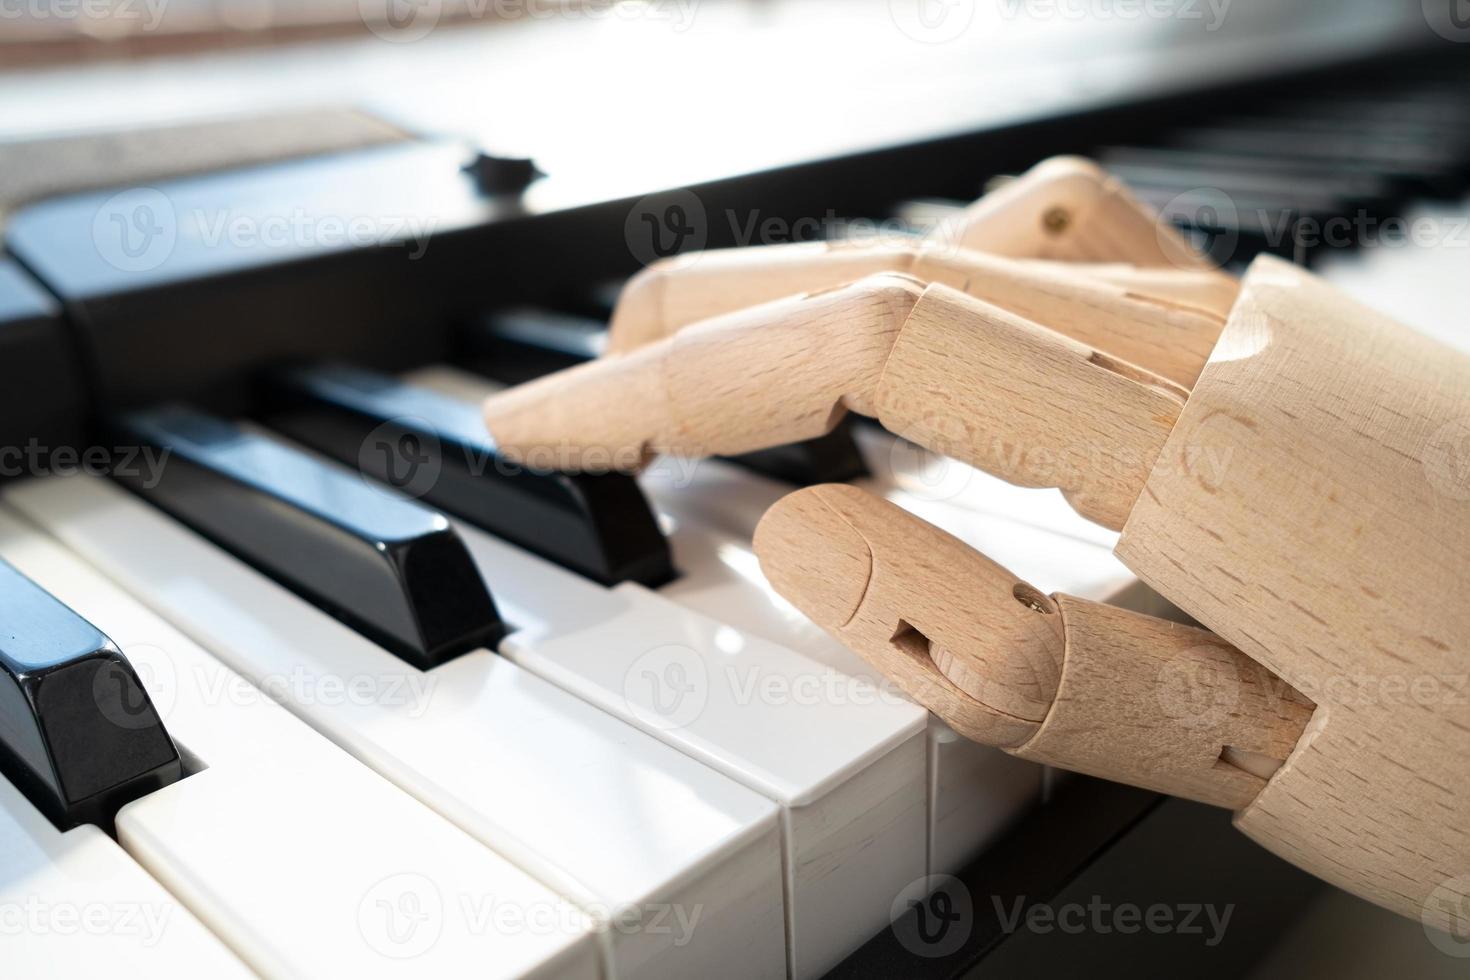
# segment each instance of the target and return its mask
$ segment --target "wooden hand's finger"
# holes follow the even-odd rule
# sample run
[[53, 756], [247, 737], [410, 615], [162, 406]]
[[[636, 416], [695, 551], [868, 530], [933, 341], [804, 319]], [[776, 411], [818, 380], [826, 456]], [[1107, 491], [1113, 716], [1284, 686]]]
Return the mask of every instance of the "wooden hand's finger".
[[1025, 758], [1235, 809], [1248, 805], [1299, 741], [1313, 710], [1311, 703], [1243, 654], [1208, 632], [1066, 596], [1046, 596], [951, 536], [884, 501], [849, 486], [831, 485], [800, 490], [774, 505], [758, 526], [755, 543], [763, 570], [774, 589], [963, 734]]
[[1026, 259], [1025, 264], [1041, 270], [1080, 272], [1091, 279], [1119, 287], [1130, 293], [1156, 301], [1172, 303], [1184, 308], [1205, 312], [1223, 320], [1229, 317], [1240, 292], [1240, 280], [1229, 273], [1212, 269], [1194, 270], [1130, 265], [1125, 263], [1081, 263], [1042, 259]]
[[1019, 486], [1058, 488], [1080, 514], [1107, 527], [1121, 530], [1188, 398], [1186, 391], [1159, 377], [1017, 315], [939, 286], [929, 287], [902, 327], [872, 399], [878, 420], [892, 432], [943, 455], [958, 459]]
[[631, 278], [623, 288], [609, 324], [607, 353], [624, 353], [664, 338], [691, 324], [786, 297], [817, 291], [885, 272], [911, 273], [907, 248], [889, 243], [814, 243], [723, 249], [690, 253], [661, 260]]
[[734, 454], [815, 437], [830, 430], [848, 409], [875, 417], [894, 433], [1022, 486], [1060, 488], [1079, 513], [1110, 528], [1121, 529], [1188, 396], [1183, 388], [1007, 311], [938, 285], [923, 290], [911, 279], [883, 274], [831, 291], [782, 301], [699, 324], [628, 355], [605, 358], [494, 396], [485, 405], [486, 424], [507, 456], [578, 471], [629, 463], [659, 452], [692, 455]]
[[1061, 625], [1050, 599], [1038, 598], [1043, 614], [1013, 598], [1018, 589], [1030, 589], [997, 564], [947, 534], [856, 488], [829, 484], [788, 495], [769, 510], [756, 529], [755, 546], [768, 582], [816, 623], [873, 664], [909, 694], [974, 740], [1005, 747], [1019, 746], [1033, 737], [1048, 713], [1060, 681], [1063, 647]]
[[[906, 274], [927, 284], [941, 283], [1045, 325], [1118, 359], [1140, 366], [1186, 387], [1192, 386], [1219, 337], [1237, 282], [1223, 273], [1134, 269], [1130, 276], [1124, 266], [1104, 266], [1096, 277], [1089, 266], [1029, 262], [921, 243], [898, 244], [873, 241], [805, 244], [696, 253], [650, 267], [627, 283], [609, 327], [608, 352], [625, 353], [675, 333], [683, 327], [727, 312], [883, 272]], [[1178, 297], [1195, 293], [1214, 307], [1194, 305]], [[1170, 277], [1187, 280], [1170, 291]]]
[[622, 469], [657, 452], [691, 456], [732, 455], [813, 438], [828, 432], [849, 409], [874, 415], [871, 398], [900, 328], [922, 294], [922, 285], [905, 277], [884, 275], [814, 295], [795, 297], [710, 320], [628, 354], [609, 356], [501, 393], [485, 402], [487, 427], [506, 456], [568, 470], [591, 470], [598, 464]]
[[1134, 265], [1192, 269], [1210, 268], [1210, 263], [1193, 248], [1173, 226], [1133, 196], [1122, 183], [1088, 160], [1076, 157], [1057, 157], [1042, 162], [1015, 180], [985, 196], [937, 229], [931, 236], [960, 247], [1002, 255], [1082, 262], [1126, 262]]

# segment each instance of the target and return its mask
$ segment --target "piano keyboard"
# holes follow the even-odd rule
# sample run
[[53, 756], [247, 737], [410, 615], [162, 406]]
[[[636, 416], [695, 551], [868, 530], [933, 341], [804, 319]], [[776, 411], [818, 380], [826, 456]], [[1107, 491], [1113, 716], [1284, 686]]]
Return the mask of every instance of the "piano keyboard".
[[[418, 358], [387, 337], [362, 356], [323, 351], [261, 375], [244, 355], [222, 399], [183, 384], [181, 407], [138, 401], [144, 378], [114, 378], [108, 392], [129, 409], [109, 419], [113, 439], [169, 453], [164, 470], [50, 476], [0, 485], [0, 609], [45, 592], [69, 608], [68, 626], [19, 642], [0, 630], [0, 747], [0, 927], [7, 975], [246, 976], [816, 977], [845, 969], [931, 876], [958, 872], [1044, 803], [1051, 774], [955, 736], [773, 594], [749, 545], [756, 520], [797, 482], [851, 480], [964, 539], [1042, 589], [1144, 608], [1158, 603], [1110, 553], [1117, 537], [1078, 517], [1056, 492], [1017, 489], [860, 424], [756, 459], [660, 462], [643, 478], [550, 476], [501, 468], [473, 407], [498, 386], [597, 354], [608, 296], [600, 273], [561, 283], [537, 305], [474, 311], [452, 342]], [[1058, 148], [1093, 152], [1230, 264], [1273, 250], [1311, 262], [1360, 295], [1465, 346], [1448, 299], [1465, 262], [1449, 239], [1395, 249], [1306, 245], [1304, 223], [1418, 213], [1463, 223], [1470, 154], [1465, 74], [1426, 68], [1350, 91], [1280, 93], [1246, 113], [1162, 129], [1148, 144]], [[108, 772], [104, 828], [87, 823], [99, 794], [76, 791], [54, 719], [114, 703], [177, 756], [129, 753]], [[88, 284], [54, 247], [90, 199], [20, 214], [9, 244], [68, 303], [109, 317], [115, 280]], [[19, 706], [39, 675], [19, 653], [43, 648], [71, 669], [110, 649], [106, 635], [136, 673], [105, 672], [112, 702], [88, 688], [50, 717]], [[217, 267], [185, 261], [183, 286], [161, 274], [154, 287], [203, 305]], [[920, 189], [893, 212], [921, 231], [955, 206]], [[60, 315], [43, 294], [0, 310], [27, 324]], [[116, 350], [151, 329], [147, 317], [117, 315]], [[29, 289], [18, 266], [0, 265], [0, 288]], [[171, 346], [166, 374], [186, 376], [188, 359]]]

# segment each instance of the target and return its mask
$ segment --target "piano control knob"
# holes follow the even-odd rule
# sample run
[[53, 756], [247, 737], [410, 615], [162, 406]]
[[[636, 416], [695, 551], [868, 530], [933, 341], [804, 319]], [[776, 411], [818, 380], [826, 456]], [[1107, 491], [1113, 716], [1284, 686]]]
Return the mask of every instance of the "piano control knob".
[[524, 190], [536, 180], [545, 175], [530, 158], [504, 157], [478, 151], [475, 156], [463, 165], [462, 170], [473, 178], [477, 186], [483, 193], [491, 195], [516, 194]]

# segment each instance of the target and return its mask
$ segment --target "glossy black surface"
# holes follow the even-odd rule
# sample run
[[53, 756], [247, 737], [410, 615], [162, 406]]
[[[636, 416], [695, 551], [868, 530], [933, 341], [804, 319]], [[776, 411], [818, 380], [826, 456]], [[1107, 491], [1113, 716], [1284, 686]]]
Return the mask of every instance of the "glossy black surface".
[[82, 435], [84, 375], [59, 303], [16, 261], [0, 254], [0, 383], [0, 450], [10, 446], [14, 451], [0, 453], [0, 479], [30, 475], [27, 471], [40, 466], [30, 461], [47, 459], [58, 447], [77, 445]]
[[372, 371], [339, 365], [274, 370], [263, 382], [267, 422], [282, 433], [518, 545], [606, 585], [632, 580], [655, 587], [674, 576], [668, 544], [635, 479], [622, 474], [578, 475], [533, 470], [501, 459], [476, 407]]
[[[18, 207], [5, 225], [5, 245], [61, 303], [75, 338], [88, 396], [102, 416], [178, 399], [231, 416], [248, 410], [252, 372], [285, 360], [344, 359], [393, 373], [446, 359], [458, 339], [455, 328], [491, 310], [526, 304], [568, 310], [561, 300], [606, 279], [624, 279], [648, 259], [627, 231], [646, 195], [673, 189], [666, 184], [590, 179], [605, 169], [596, 151], [571, 166], [564, 155], [526, 196], [494, 191], [525, 178], [525, 167], [493, 167], [487, 192], [460, 142], [407, 143], [155, 182], [144, 197], [110, 187]], [[1278, 47], [1227, 45], [1195, 59], [1168, 47], [1138, 50], [1107, 86], [1078, 86], [1055, 99], [1002, 98], [955, 104], [955, 129], [917, 130], [902, 114], [886, 110], [859, 127], [828, 127], [833, 136], [861, 129], [861, 150], [839, 140], [822, 153], [809, 144], [754, 172], [721, 168], [722, 153], [708, 153], [688, 187], [702, 203], [708, 225], [683, 248], [746, 245], [751, 221], [792, 229], [825, 215], [881, 219], [908, 197], [972, 200], [992, 175], [1019, 171], [1049, 153], [1091, 153], [1103, 145], [1166, 144], [1186, 126], [1209, 131], [1214, 119], [1275, 113], [1277, 101], [1299, 115], [1318, 101], [1366, 100], [1383, 113], [1454, 123], [1463, 91], [1433, 78], [1406, 100], [1391, 94], [1465, 52], [1431, 34], [1362, 34], [1352, 43], [1334, 44], [1354, 18], [1338, 4], [1319, 4]], [[1380, 163], [1338, 154], [1295, 156], [1304, 140], [1289, 129], [1250, 149], [1226, 145], [1217, 154], [1247, 166], [1298, 163], [1373, 176], [1384, 172]], [[223, 237], [211, 220], [223, 215], [248, 227], [301, 216], [307, 228], [330, 228], [347, 217], [370, 219], [376, 237], [361, 244], [326, 235]], [[22, 406], [36, 418], [81, 426], [86, 412], [65, 385], [31, 384]], [[1273, 243], [1252, 232], [1263, 224], [1252, 211], [1222, 233], [1244, 240], [1229, 256], [1240, 262]], [[162, 230], [119, 253], [97, 233], [120, 224], [134, 232]], [[647, 120], [647, 106], [630, 103], [631, 123]], [[1395, 187], [1423, 187], [1390, 170]], [[1264, 215], [1269, 228], [1283, 214], [1279, 209]]]
[[506, 157], [478, 151], [463, 167], [464, 172], [471, 176], [480, 190], [487, 194], [513, 194], [522, 191], [543, 175], [532, 159], [520, 157]]
[[1432, 59], [1399, 65], [1392, 71], [1350, 76], [1273, 94], [1233, 113], [1161, 130], [1146, 143], [1104, 145], [1093, 154], [1147, 201], [1164, 210], [1175, 223], [1197, 234], [1216, 260], [1239, 268], [1260, 252], [1273, 252], [1310, 265], [1331, 252], [1352, 249], [1375, 240], [1392, 245], [1401, 243], [1404, 211], [1427, 195], [1457, 197], [1470, 187], [1470, 66]]
[[1340, 162], [1361, 162], [1390, 177], [1416, 183], [1425, 193], [1452, 194], [1460, 181], [1460, 164], [1453, 148], [1419, 143], [1402, 143], [1350, 131], [1304, 133], [1290, 122], [1281, 122], [1182, 129], [1173, 136], [1174, 145], [1189, 149], [1321, 162], [1331, 166]]
[[472, 649], [497, 644], [506, 632], [493, 602], [462, 542], [442, 515], [388, 489], [372, 486], [362, 477], [336, 469], [296, 450], [217, 418], [185, 408], [171, 407], [121, 417], [114, 427], [118, 441], [169, 451], [156, 477], [115, 466], [113, 476], [147, 500], [419, 668], [426, 670]]
[[0, 770], [61, 830], [87, 822], [109, 827], [116, 810], [125, 803], [180, 778], [182, 771], [180, 755], [128, 660], [104, 634], [7, 563], [0, 561]]

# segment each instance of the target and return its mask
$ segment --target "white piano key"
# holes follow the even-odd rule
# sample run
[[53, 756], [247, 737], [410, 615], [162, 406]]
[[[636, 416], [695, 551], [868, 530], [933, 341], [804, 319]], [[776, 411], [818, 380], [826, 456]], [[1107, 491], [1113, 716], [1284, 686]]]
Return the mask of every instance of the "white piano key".
[[927, 817], [926, 712], [892, 692], [674, 602], [634, 582], [607, 588], [459, 522], [456, 527], [482, 571], [512, 631], [500, 648], [510, 659], [751, 787], [783, 806], [790, 948], [794, 976], [805, 977], [822, 974], [888, 922], [894, 897], [926, 871]]
[[516, 630], [501, 644], [506, 657], [741, 781], [783, 806], [793, 972], [796, 977], [819, 976], [887, 923], [894, 895], [925, 871], [926, 799], [925, 712], [871, 684], [669, 601], [633, 582], [607, 589], [468, 526], [458, 529]]
[[[858, 426], [855, 434], [874, 475], [855, 484], [910, 511], [960, 538], [1043, 589], [1114, 602], [1135, 596], [1139, 582], [1110, 552], [1117, 535], [1078, 516], [1057, 492], [1015, 487], [966, 465], [919, 449], [871, 426]], [[691, 470], [674, 461], [652, 470], [642, 483], [653, 504], [673, 521], [673, 553], [683, 576], [660, 591], [676, 601], [801, 651], [846, 672], [888, 685], [882, 675], [791, 607], [766, 584], [750, 542], [761, 515], [792, 488], [710, 460]], [[1041, 800], [1042, 768], [962, 738], [932, 715], [929, 730], [930, 787], [929, 868], [934, 873], [954, 872], [978, 856], [996, 837]]]
[[5, 498], [222, 660], [353, 754], [601, 920], [609, 977], [779, 976], [786, 972], [778, 810], [768, 800], [494, 654], [474, 651], [426, 674], [407, 665], [104, 479], [77, 477], [9, 488]]
[[0, 509], [0, 554], [113, 638], [133, 662], [173, 737], [208, 768], [125, 806], [116, 817], [121, 845], [263, 977], [577, 977], [594, 980], [601, 974], [595, 925], [584, 913], [427, 807], [347, 755], [232, 672], [53, 539]]
[[[1023, 489], [889, 435], [874, 426], [860, 425], [854, 431], [874, 476], [854, 483], [895, 503], [964, 540], [1047, 592], [1058, 591], [1160, 614], [1159, 601], [1111, 552], [1118, 535], [1079, 516], [1056, 490]], [[679, 578], [658, 590], [662, 595], [744, 631], [795, 649], [851, 676], [866, 678], [890, 691], [893, 687], [876, 671], [782, 599], [767, 585], [750, 544], [756, 524], [770, 505], [792, 490], [790, 486], [719, 461], [660, 460], [639, 482], [668, 524]], [[997, 835], [1040, 800], [1042, 769], [962, 738], [932, 715], [929, 727], [930, 790], [929, 867], [934, 872], [954, 872], [978, 855]], [[410, 373], [405, 379], [475, 403], [502, 386], [487, 378], [441, 364]]]
[[202, 976], [224, 980], [247, 980], [254, 975], [176, 899], [99, 828], [85, 824], [62, 834], [8, 781], [0, 777], [0, 962], [0, 972], [9, 980], [53, 980], [58, 977], [106, 977], [118, 980], [189, 980]]
[[[776, 594], [766, 582], [750, 543], [756, 524], [771, 504], [792, 490], [790, 486], [719, 461], [660, 460], [640, 481], [671, 529], [670, 537], [679, 578], [658, 590], [661, 595], [752, 635], [763, 637], [801, 652], [849, 676], [869, 680], [892, 698], [903, 696], [883, 676]], [[947, 461], [896, 445], [892, 438], [864, 426], [857, 433], [876, 474], [865, 485], [981, 547], [1001, 545], [1009, 558], [1023, 550], [1027, 565], [1045, 564], [1074, 570], [1072, 580], [1094, 594], [1132, 581], [1125, 569], [1095, 539], [1091, 524], [1077, 517], [1058, 496], [1056, 501], [1076, 522], [1062, 526], [1083, 540], [1022, 525], [982, 509], [997, 486], [1007, 493], [1016, 489], [970, 468], [951, 470]], [[929, 717], [927, 867], [933, 871], [956, 871], [1041, 798], [1041, 767], [1015, 759], [998, 750], [960, 738], [937, 717]], [[446, 365], [411, 372], [407, 380], [468, 401], [478, 401], [501, 386], [487, 379]], [[1043, 500], [1042, 513], [1056, 522], [1056, 511]], [[913, 487], [919, 494], [904, 492], [902, 483]], [[928, 471], [913, 472], [922, 462]]]
[[[922, 738], [924, 715], [896, 694], [678, 606], [631, 584], [608, 591], [525, 554], [476, 529], [461, 526], [460, 533], [492, 583], [518, 630], [503, 644], [508, 656], [760, 790], [785, 807], [794, 975], [818, 976], [885, 923], [894, 894], [926, 867], [926, 765]], [[544, 600], [547, 595], [574, 597], [575, 622]]]

